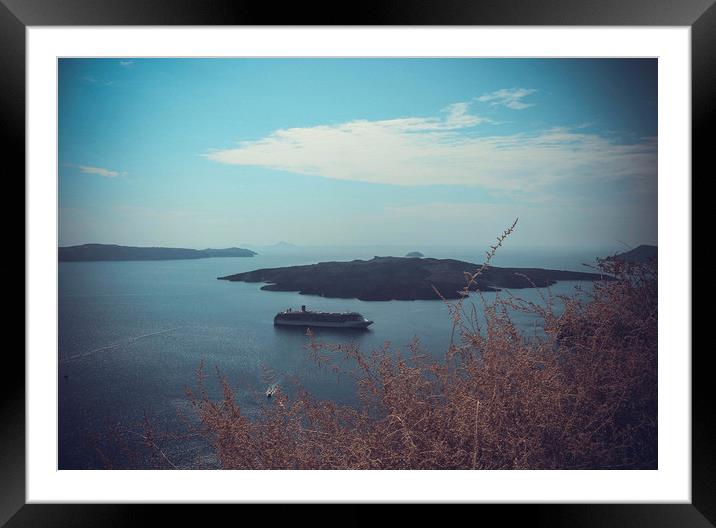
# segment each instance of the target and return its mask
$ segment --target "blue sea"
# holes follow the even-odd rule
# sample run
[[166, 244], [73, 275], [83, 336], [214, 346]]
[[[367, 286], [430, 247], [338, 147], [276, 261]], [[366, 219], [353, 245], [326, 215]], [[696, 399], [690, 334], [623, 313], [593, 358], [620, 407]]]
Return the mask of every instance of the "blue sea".
[[[217, 368], [235, 390], [243, 412], [250, 416], [265, 402], [264, 389], [273, 382], [289, 388], [296, 380], [317, 397], [349, 404], [355, 402], [352, 383], [314, 365], [305, 349], [308, 339], [302, 329], [273, 327], [273, 316], [288, 307], [333, 311], [357, 311], [375, 322], [367, 331], [317, 330], [316, 339], [333, 343], [356, 342], [365, 353], [388, 344], [395, 350], [405, 350], [417, 338], [423, 351], [441, 358], [450, 341], [451, 321], [447, 306], [441, 301], [394, 301], [372, 302], [304, 296], [297, 293], [260, 291], [261, 284], [219, 281], [217, 277], [255, 269], [406, 254], [415, 248], [387, 247], [358, 247], [354, 248], [296, 248], [268, 249], [251, 258], [219, 258], [192, 260], [119, 262], [63, 262], [59, 264], [59, 340], [58, 344], [59, 418], [58, 445], [59, 469], [106, 469], [112, 457], [122, 457], [122, 443], [136, 443], [143, 431], [142, 424], [145, 415], [159, 431], [187, 432], [180, 415], [193, 420], [185, 388], [195, 386], [197, 368], [202, 360], [210, 380]], [[620, 248], [511, 250], [503, 247], [492, 262], [494, 266], [527, 267], [589, 271], [582, 263], [594, 263], [596, 257], [615, 253]], [[205, 446], [196, 441], [169, 442], [162, 448], [179, 468], [212, 463]], [[485, 253], [468, 248], [419, 248], [426, 256], [482, 263]], [[572, 294], [576, 286], [589, 290], [591, 283], [565, 281], [551, 287], [552, 294]], [[523, 314], [515, 314], [515, 320], [524, 332], [539, 332], [539, 321]], [[513, 291], [520, 297], [541, 303], [542, 288]], [[218, 396], [218, 384], [211, 382], [212, 396]]]

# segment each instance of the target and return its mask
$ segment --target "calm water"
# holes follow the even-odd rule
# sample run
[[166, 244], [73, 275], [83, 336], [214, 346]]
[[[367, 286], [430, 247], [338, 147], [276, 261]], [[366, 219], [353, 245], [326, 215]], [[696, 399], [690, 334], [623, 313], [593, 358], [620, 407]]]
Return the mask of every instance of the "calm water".
[[[406, 348], [416, 336], [425, 350], [438, 357], [444, 353], [450, 337], [450, 320], [446, 306], [440, 301], [405, 301], [371, 302], [303, 296], [296, 293], [260, 291], [260, 284], [219, 281], [215, 277], [254, 269], [386, 255], [403, 255], [412, 248], [358, 248], [326, 250], [322, 249], [260, 254], [254, 257], [150, 262], [93, 262], [59, 263], [59, 468], [105, 468], [95, 446], [111, 451], [106, 430], [119, 429], [131, 441], [145, 412], [160, 429], [181, 430], [176, 411], [188, 411], [185, 387], [194, 386], [196, 369], [203, 358], [208, 374], [219, 368], [235, 389], [242, 409], [250, 415], [265, 398], [261, 395], [270, 381], [286, 385], [296, 377], [316, 396], [352, 403], [352, 385], [316, 368], [304, 349], [307, 339], [302, 330], [274, 328], [273, 316], [282, 309], [306, 304], [309, 309], [332, 311], [356, 310], [375, 322], [368, 331], [317, 331], [318, 339], [334, 342], [356, 341], [365, 352], [390, 342], [394, 348]], [[589, 271], [580, 264], [611, 252], [607, 249], [586, 252], [566, 251], [511, 251], [505, 247], [492, 263], [497, 266], [523, 266]], [[184, 443], [165, 447], [175, 462], [188, 465], [204, 454], [201, 446]], [[425, 255], [481, 262], [483, 253], [458, 248], [425, 250]], [[590, 283], [561, 282], [551, 288], [553, 293], [571, 293], [576, 285], [590, 287]], [[521, 328], [534, 333], [535, 319], [523, 315], [515, 317]], [[539, 303], [539, 289], [515, 291], [519, 295]]]

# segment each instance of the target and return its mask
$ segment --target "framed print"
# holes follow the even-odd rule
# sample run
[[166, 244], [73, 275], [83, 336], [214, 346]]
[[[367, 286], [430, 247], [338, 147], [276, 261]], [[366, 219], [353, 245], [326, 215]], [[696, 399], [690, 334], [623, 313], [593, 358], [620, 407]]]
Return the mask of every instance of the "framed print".
[[6, 526], [129, 523], [140, 503], [530, 503], [518, 509], [492, 509], [497, 515], [547, 525], [714, 525], [713, 412], [707, 404], [704, 356], [691, 351], [691, 173], [706, 162], [705, 128], [713, 114], [715, 8], [707, 2], [667, 3], [614, 2], [595, 13], [586, 1], [473, 7], [469, 2], [407, 4], [395, 9], [372, 3], [345, 20], [324, 12], [261, 13], [253, 4], [102, 4], [2, 1], [3, 114], [10, 154], [25, 177], [25, 362], [16, 353], [9, 393], [3, 404], [1, 520]]

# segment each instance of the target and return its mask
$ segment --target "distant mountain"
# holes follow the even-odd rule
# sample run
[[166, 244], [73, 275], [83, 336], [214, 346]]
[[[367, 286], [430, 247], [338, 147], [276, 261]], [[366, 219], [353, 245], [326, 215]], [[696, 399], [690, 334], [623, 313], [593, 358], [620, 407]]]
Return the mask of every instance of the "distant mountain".
[[295, 248], [299, 247], [295, 245], [284, 241], [280, 241], [268, 247], [277, 248]]
[[257, 254], [253, 251], [236, 247], [221, 249], [205, 249], [201, 250], [180, 248], [148, 247], [138, 247], [101, 244], [83, 244], [85, 245], [58, 247], [58, 261], [121, 261], [156, 260], [198, 259], [216, 257], [251, 257]]
[[274, 244], [266, 245], [262, 245], [246, 243], [241, 245], [248, 248], [252, 248], [256, 249], [265, 250], [298, 249], [299, 246], [283, 241], [281, 241]]
[[641, 245], [633, 249], [622, 253], [620, 253], [608, 258], [622, 260], [628, 262], [645, 262], [658, 259], [658, 247], [651, 245]]
[[[447, 298], [459, 298], [466, 283], [465, 272], [474, 273], [481, 265], [449, 259], [387, 257], [375, 257], [369, 261], [357, 260], [346, 262], [325, 262], [309, 265], [257, 270], [218, 278], [223, 280], [249, 282], [264, 282], [269, 284], [262, 286], [261, 290], [278, 291], [297, 291], [302, 294], [339, 298], [355, 298], [368, 301], [397, 300], [440, 299], [433, 286]], [[489, 267], [474, 283], [470, 290], [497, 291], [501, 288], [521, 288], [542, 287], [554, 284], [557, 280], [611, 280], [611, 277], [590, 273], [529, 268], [505, 268]]]
[[420, 258], [425, 257], [423, 256], [425, 255], [418, 251], [413, 251], [406, 254], [406, 257], [415, 258]]

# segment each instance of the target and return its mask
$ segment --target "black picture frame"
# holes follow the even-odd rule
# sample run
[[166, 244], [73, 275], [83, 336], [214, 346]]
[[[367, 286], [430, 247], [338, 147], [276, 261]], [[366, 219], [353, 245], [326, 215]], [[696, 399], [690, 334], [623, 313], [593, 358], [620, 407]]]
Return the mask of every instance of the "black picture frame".
[[[706, 131], [716, 112], [716, 7], [713, 0], [499, 0], [453, 0], [391, 1], [363, 0], [354, 5], [317, 3], [311, 4], [284, 2], [276, 5], [238, 0], [189, 1], [183, 0], [0, 0], [0, 116], [4, 137], [6, 175], [25, 173], [25, 31], [27, 26], [126, 25], [526, 25], [690, 26], [691, 30], [692, 58], [692, 171], [707, 176], [706, 165], [710, 151]], [[692, 354], [692, 500], [691, 504], [484, 505], [476, 515], [484, 522], [486, 514], [499, 517], [501, 523], [523, 522], [539, 526], [682, 526], [699, 527], [716, 526], [716, 450], [711, 449], [715, 438], [716, 413], [710, 403], [710, 369], [706, 368], [708, 348]], [[0, 526], [122, 526], [148, 520], [148, 510], [167, 512], [167, 507], [140, 505], [47, 505], [25, 504], [25, 364], [19, 346], [7, 346], [4, 351], [5, 377], [0, 405]], [[16, 227], [20, 212], [6, 205], [2, 209], [6, 246], [14, 249], [3, 265], [4, 277], [20, 275], [19, 247], [25, 247], [25, 238]], [[340, 523], [367, 524], [373, 521], [361, 508], [351, 507]], [[25, 312], [14, 307], [5, 318], [5, 328], [17, 332]], [[206, 520], [205, 513], [181, 507], [171, 509], [185, 521]], [[17, 185], [6, 196], [26, 196], [22, 178], [7, 178], [4, 183]], [[17, 280], [11, 280], [10, 288], [24, 289]], [[28, 281], [22, 257], [22, 276]], [[25, 204], [18, 197], [7, 201]]]

